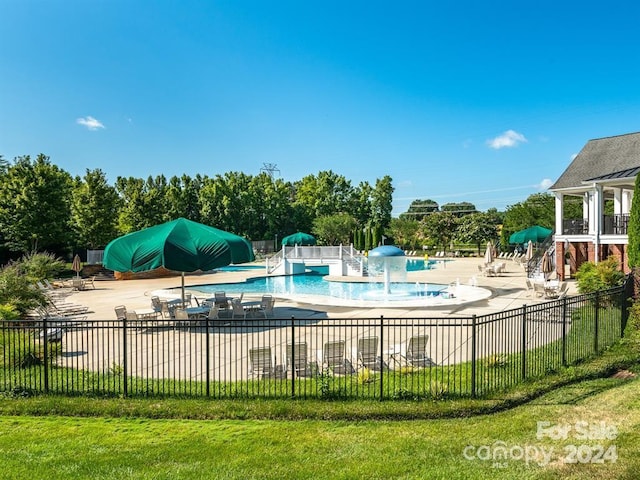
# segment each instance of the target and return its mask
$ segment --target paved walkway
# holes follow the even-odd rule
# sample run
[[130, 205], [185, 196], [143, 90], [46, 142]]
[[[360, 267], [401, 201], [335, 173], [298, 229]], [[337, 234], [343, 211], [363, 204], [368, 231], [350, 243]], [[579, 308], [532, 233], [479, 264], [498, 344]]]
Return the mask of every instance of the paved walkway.
[[[435, 269], [407, 273], [407, 282], [450, 284], [458, 282], [463, 285], [474, 283], [491, 291], [490, 299], [470, 304], [436, 308], [418, 307], [402, 307], [401, 301], [395, 307], [365, 308], [343, 307], [322, 304], [313, 302], [313, 298], [305, 298], [305, 302], [276, 298], [274, 317], [289, 318], [293, 315], [300, 318], [316, 315], [321, 312], [325, 318], [354, 317], [360, 318], [384, 316], [390, 318], [425, 317], [468, 316], [474, 314], [480, 315], [514, 308], [541, 301], [528, 294], [525, 283], [526, 276], [522, 267], [510, 260], [506, 260], [507, 270], [502, 276], [484, 277], [477, 268], [482, 262], [482, 258], [458, 258], [445, 262], [439, 262]], [[75, 302], [89, 307], [88, 320], [104, 320], [115, 319], [114, 306], [124, 305], [129, 309], [147, 309], [151, 307], [150, 296], [156, 290], [179, 288], [181, 279], [177, 276], [166, 278], [126, 280], [95, 281], [96, 289], [76, 292], [67, 298], [67, 302]], [[265, 275], [262, 269], [240, 271], [185, 275], [185, 287], [207, 284], [241, 282], [248, 278]], [[570, 281], [569, 294], [575, 293], [575, 283]], [[251, 295], [245, 295], [245, 299], [251, 299]], [[353, 282], [358, 279], [345, 279]]]

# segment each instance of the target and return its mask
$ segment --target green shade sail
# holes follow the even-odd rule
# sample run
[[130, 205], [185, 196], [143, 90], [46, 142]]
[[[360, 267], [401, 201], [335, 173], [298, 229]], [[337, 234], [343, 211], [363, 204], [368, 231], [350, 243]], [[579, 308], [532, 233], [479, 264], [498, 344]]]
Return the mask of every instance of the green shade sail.
[[526, 243], [529, 241], [536, 243], [543, 242], [552, 232], [552, 230], [536, 225], [520, 231], [513, 233], [509, 238], [509, 244], [521, 244]]
[[163, 267], [167, 269], [182, 272], [207, 271], [222, 266], [253, 261], [255, 257], [250, 242], [240, 236], [182, 218], [131, 233], [113, 240], [105, 248], [103, 263], [106, 268], [120, 272], [141, 272]]
[[305, 245], [307, 246], [312, 245], [316, 245], [316, 238], [308, 233], [298, 232], [291, 235], [284, 237], [281, 242], [282, 246], [286, 246]]

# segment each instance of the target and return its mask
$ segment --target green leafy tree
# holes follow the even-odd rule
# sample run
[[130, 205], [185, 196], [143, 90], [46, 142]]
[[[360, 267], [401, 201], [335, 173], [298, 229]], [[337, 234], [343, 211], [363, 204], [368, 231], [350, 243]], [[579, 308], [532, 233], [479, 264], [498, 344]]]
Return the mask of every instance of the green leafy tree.
[[498, 237], [498, 226], [495, 222], [495, 216], [489, 213], [473, 213], [462, 217], [459, 221], [456, 239], [461, 242], [475, 244], [480, 256], [482, 245], [486, 245], [488, 241], [494, 242]]
[[441, 211], [449, 212], [460, 218], [466, 215], [472, 214], [478, 212], [474, 204], [467, 202], [460, 202], [458, 203], [448, 203], [441, 206]]
[[457, 233], [458, 223], [456, 216], [449, 212], [436, 212], [426, 217], [421, 223], [424, 236], [432, 240], [433, 243], [440, 246], [446, 250]]
[[420, 222], [414, 219], [406, 218], [395, 218], [391, 220], [388, 231], [390, 235], [394, 239], [396, 244], [403, 247], [409, 247], [413, 250], [419, 244], [420, 238]]
[[33, 162], [29, 156], [18, 157], [13, 164], [7, 167], [0, 184], [0, 230], [3, 236], [4, 245], [10, 250], [16, 252], [24, 252], [47, 249], [59, 252], [66, 250], [70, 240], [72, 177], [65, 171], [50, 163], [49, 157], [40, 154]]
[[319, 216], [314, 220], [312, 232], [317, 238], [319, 243], [327, 245], [348, 245], [350, 242], [350, 235], [356, 225], [356, 219], [345, 213], [336, 213], [338, 214]]
[[628, 226], [628, 257], [629, 267], [636, 268], [640, 267], [640, 175], [637, 175], [635, 181], [635, 185]]
[[420, 221], [430, 214], [439, 211], [439, 207], [438, 203], [434, 201], [429, 199], [425, 200], [421, 200], [417, 199], [412, 201], [407, 211], [399, 216], [402, 219], [411, 219]]
[[120, 206], [120, 198], [115, 188], [109, 184], [103, 171], [99, 169], [93, 170], [87, 169], [85, 176], [81, 179], [76, 177], [72, 194], [71, 212], [72, 216], [72, 224], [82, 245], [93, 249], [104, 248], [109, 241], [118, 236], [118, 217]]
[[387, 175], [382, 178], [377, 180], [375, 187], [371, 193], [371, 224], [383, 231], [390, 225], [391, 218], [393, 194], [394, 190], [391, 177]]

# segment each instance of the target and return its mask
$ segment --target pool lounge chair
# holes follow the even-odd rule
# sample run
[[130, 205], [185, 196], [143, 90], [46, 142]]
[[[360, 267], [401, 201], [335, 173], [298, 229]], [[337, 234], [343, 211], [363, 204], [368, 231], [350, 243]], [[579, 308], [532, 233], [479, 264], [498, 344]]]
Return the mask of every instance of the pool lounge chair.
[[357, 342], [357, 355], [356, 353], [358, 367], [365, 368], [372, 370], [381, 370], [382, 367], [381, 358], [378, 354], [378, 347], [379, 339], [376, 335], [371, 337], [367, 337], [359, 338]]
[[422, 334], [420, 335], [413, 335], [406, 344], [404, 344], [397, 346], [390, 353], [391, 358], [398, 363], [416, 367], [436, 366], [431, 358], [427, 355], [427, 350], [429, 335]]
[[333, 341], [329, 341], [325, 342], [322, 352], [322, 365], [332, 373], [339, 374], [350, 374], [354, 372], [353, 365], [345, 358], [346, 348], [346, 342], [343, 340], [337, 340]]
[[249, 373], [254, 376], [258, 376], [259, 379], [273, 375], [275, 371], [271, 347], [257, 347], [249, 349], [249, 358], [250, 366]]
[[290, 343], [286, 345], [285, 354], [285, 370], [287, 373], [291, 373], [292, 377], [307, 376], [310, 374], [310, 366], [307, 355], [308, 347], [306, 342], [298, 342], [294, 343]]

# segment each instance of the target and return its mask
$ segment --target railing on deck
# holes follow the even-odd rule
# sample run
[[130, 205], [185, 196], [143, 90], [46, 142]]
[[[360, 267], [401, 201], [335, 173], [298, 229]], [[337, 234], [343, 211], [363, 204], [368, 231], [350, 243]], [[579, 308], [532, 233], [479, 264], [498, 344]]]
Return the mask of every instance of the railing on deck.
[[182, 396], [224, 398], [356, 398], [397, 399], [483, 396], [504, 389], [530, 378], [539, 377], [597, 354], [620, 339], [626, 325], [628, 292], [622, 287], [544, 302], [482, 316], [439, 318], [326, 318], [316, 314], [310, 318], [290, 318], [199, 320], [179, 324], [169, 319], [146, 321], [32, 321], [2, 322], [0, 329], [0, 391], [20, 391], [123, 396]]

